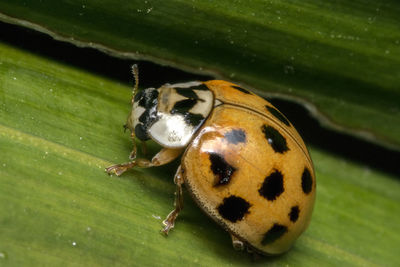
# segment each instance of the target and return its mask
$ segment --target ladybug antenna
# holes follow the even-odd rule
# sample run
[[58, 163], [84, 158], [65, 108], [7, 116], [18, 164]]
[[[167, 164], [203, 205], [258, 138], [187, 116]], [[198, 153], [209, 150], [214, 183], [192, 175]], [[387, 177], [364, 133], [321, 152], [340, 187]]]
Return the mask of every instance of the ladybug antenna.
[[139, 76], [138, 65], [136, 64], [135, 63], [132, 67], [132, 74], [134, 75], [135, 83], [132, 94], [132, 101], [131, 101], [133, 105], [135, 95], [136, 95], [138, 88], [139, 80]]
[[[135, 84], [132, 93], [132, 97], [131, 101], [132, 107], [132, 113], [130, 114], [134, 115], [133, 109], [134, 99], [137, 92], [138, 91], [139, 77], [138, 65], [137, 64], [133, 64], [131, 70], [135, 80]], [[137, 147], [136, 149], [135, 132], [134, 130], [131, 130], [131, 138], [133, 142], [133, 147], [129, 157], [130, 160], [134, 160], [136, 157]], [[131, 116], [132, 115], [128, 116], [131, 117]], [[129, 117], [128, 120], [129, 122]]]

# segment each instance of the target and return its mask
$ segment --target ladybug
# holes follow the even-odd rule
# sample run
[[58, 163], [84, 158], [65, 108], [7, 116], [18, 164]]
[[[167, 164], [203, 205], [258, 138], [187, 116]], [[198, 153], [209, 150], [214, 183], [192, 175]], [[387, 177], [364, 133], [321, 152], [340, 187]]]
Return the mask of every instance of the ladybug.
[[133, 71], [136, 81], [132, 101], [132, 108], [125, 127], [129, 129], [134, 143], [136, 137], [143, 143], [150, 139], [164, 147], [150, 160], [136, 157], [136, 144], [131, 154], [129, 162], [108, 167], [105, 171], [119, 175], [134, 167], [152, 167], [166, 164], [177, 158], [182, 154], [181, 163], [174, 177], [176, 188], [174, 209], [163, 222], [164, 226], [162, 231], [166, 234], [173, 228], [176, 219], [183, 206], [182, 186], [184, 184], [195, 201], [204, 212], [229, 232], [235, 249], [247, 249], [252, 252], [270, 255], [286, 252], [309, 224], [313, 208], [316, 190], [316, 182], [312, 161], [303, 140], [288, 119], [269, 102], [238, 85], [223, 80], [214, 80], [203, 82], [196, 81], [164, 85], [159, 88], [148, 88], [137, 93], [138, 83], [138, 72], [135, 64]]

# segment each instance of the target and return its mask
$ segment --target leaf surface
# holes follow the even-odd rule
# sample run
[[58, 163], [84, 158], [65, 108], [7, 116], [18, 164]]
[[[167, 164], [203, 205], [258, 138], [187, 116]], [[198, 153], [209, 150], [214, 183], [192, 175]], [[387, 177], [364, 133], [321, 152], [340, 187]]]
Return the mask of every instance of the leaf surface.
[[[0, 44], [0, 265], [19, 266], [45, 265], [50, 266], [170, 265], [183, 266], [240, 266], [272, 264], [278, 266], [352, 265], [357, 266], [399, 265], [398, 249], [400, 242], [400, 179], [311, 147], [317, 175], [317, 200], [311, 224], [289, 252], [281, 256], [260, 259], [254, 263], [248, 254], [234, 251], [228, 234], [203, 214], [185, 192], [185, 207], [177, 221], [175, 229], [166, 237], [160, 234], [161, 222], [173, 207], [174, 190], [173, 176], [178, 163], [158, 168], [136, 169], [119, 178], [108, 176], [104, 171], [105, 166], [126, 161], [131, 145], [128, 134], [124, 134], [122, 126], [129, 111], [130, 88], [112, 81]], [[157, 148], [151, 144], [150, 149], [154, 153]]]

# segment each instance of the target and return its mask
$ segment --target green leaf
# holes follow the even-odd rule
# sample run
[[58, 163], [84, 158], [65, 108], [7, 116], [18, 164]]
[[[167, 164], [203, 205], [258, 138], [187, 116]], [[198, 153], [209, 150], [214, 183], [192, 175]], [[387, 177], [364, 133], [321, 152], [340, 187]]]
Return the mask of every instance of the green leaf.
[[[104, 167], [127, 159], [131, 146], [128, 133], [124, 135], [122, 125], [129, 111], [131, 89], [112, 81], [0, 44], [0, 265], [20, 266], [113, 265], [241, 266], [273, 264], [278, 266], [353, 265], [358, 266], [399, 265], [398, 248], [400, 244], [400, 179], [365, 166], [333, 156], [324, 151], [311, 148], [318, 181], [317, 200], [311, 224], [289, 252], [281, 256], [260, 259], [254, 263], [248, 254], [234, 251], [228, 234], [204, 215], [186, 193], [185, 207], [177, 221], [175, 228], [167, 238], [160, 234], [161, 220], [172, 210], [174, 194], [173, 175], [178, 163], [164, 167], [134, 170], [119, 178], [107, 176]], [[152, 145], [150, 150], [155, 151], [157, 147]]]
[[0, 16], [2, 20], [33, 28], [51, 35], [57, 39], [71, 42], [81, 46], [90, 46], [121, 57], [150, 59], [157, 62], [208, 73], [249, 85], [265, 96], [275, 95], [301, 102], [308, 107], [323, 124], [393, 148], [400, 149], [400, 18], [400, 2], [395, 0], [326, 1], [301, 0], [283, 1], [223, 1], [161, 1], [157, 0], [139, 1], [66, 1], [2, 0], [0, 4]]

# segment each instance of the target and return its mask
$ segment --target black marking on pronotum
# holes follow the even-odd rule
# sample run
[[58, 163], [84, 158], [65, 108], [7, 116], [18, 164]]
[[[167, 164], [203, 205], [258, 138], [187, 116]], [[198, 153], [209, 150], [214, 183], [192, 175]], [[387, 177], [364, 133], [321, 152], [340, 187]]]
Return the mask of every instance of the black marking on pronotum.
[[153, 105], [154, 102], [157, 103], [157, 98], [159, 93], [156, 89], [152, 88], [147, 88], [149, 89], [146, 89], [137, 93], [137, 95], [135, 95], [134, 101], [140, 100], [138, 101], [138, 105], [145, 108], [147, 108], [146, 109], [152, 105]]
[[302, 179], [301, 183], [302, 189], [305, 194], [309, 194], [310, 193], [312, 189], [312, 185], [313, 181], [309, 170], [306, 166], [302, 174]]
[[177, 102], [176, 102], [170, 112], [172, 114], [181, 113], [179, 114], [184, 114], [186, 113], [196, 105], [197, 101], [196, 99], [185, 99]]
[[187, 114], [184, 114], [184, 118], [185, 122], [193, 126], [194, 127], [200, 126], [206, 118], [203, 115], [199, 114], [189, 113], [185, 113]]
[[137, 92], [134, 97], [134, 102], [138, 102], [139, 100], [140, 99], [141, 99], [144, 93], [144, 90]]
[[285, 124], [285, 125], [290, 126], [290, 123], [284, 115], [279, 111], [273, 107], [271, 106], [265, 105], [267, 106], [265, 106], [270, 113], [280, 121]]
[[153, 122], [157, 120], [158, 117], [157, 112], [157, 101], [155, 101], [153, 106], [150, 106], [146, 107], [145, 111], [142, 113], [138, 119], [139, 122], [143, 124], [143, 126], [147, 129]]
[[191, 87], [192, 90], [210, 90], [206, 85], [202, 83], [202, 84], [195, 86]]
[[144, 124], [149, 120], [150, 114], [150, 110], [148, 109], [146, 109], [140, 116], [138, 119], [138, 121], [142, 123], [143, 124]]
[[280, 171], [276, 170], [275, 171], [265, 178], [263, 183], [258, 191], [260, 195], [270, 201], [274, 200], [278, 197], [284, 192], [283, 177], [282, 173]]
[[233, 174], [236, 170], [236, 168], [235, 168], [226, 162], [226, 161], [221, 154], [215, 153], [209, 153], [209, 157], [211, 164], [211, 169], [216, 177], [217, 177], [216, 181], [213, 186], [218, 186], [228, 184]]
[[187, 123], [195, 128], [195, 130], [203, 123], [206, 118], [201, 114], [196, 114], [189, 112], [197, 103], [199, 101], [205, 101], [201, 99], [185, 99], [175, 103], [175, 104], [169, 113], [174, 114], [178, 114], [182, 115], [186, 123]]
[[176, 89], [176, 92], [180, 95], [185, 97], [189, 99], [198, 99], [198, 97], [196, 93], [192, 90], [190, 89], [186, 89], [187, 88], [183, 89]]
[[261, 242], [262, 245], [266, 245], [272, 243], [278, 239], [287, 232], [287, 227], [283, 225], [276, 223], [266, 232]]
[[239, 143], [245, 143], [246, 141], [246, 134], [244, 130], [242, 129], [233, 129], [230, 131], [225, 133], [224, 137], [225, 137], [228, 142], [235, 145]]
[[245, 200], [243, 198], [232, 195], [226, 198], [224, 198], [223, 203], [220, 204], [217, 208], [218, 211], [221, 216], [225, 219], [230, 221], [234, 223], [243, 219], [244, 215], [249, 213], [250, 203], [249, 203]]
[[268, 142], [274, 150], [275, 152], [279, 153], [283, 153], [289, 150], [285, 137], [280, 134], [276, 129], [271, 126], [263, 125], [261, 128]]
[[300, 209], [299, 211], [299, 206], [293, 206], [291, 209], [290, 213], [288, 214], [290, 219], [290, 221], [294, 222], [293, 223], [297, 221], [298, 220]]
[[188, 89], [176, 89], [176, 92], [180, 95], [192, 100], [198, 100], [200, 102], [205, 102], [205, 100], [200, 98], [199, 97], [195, 92], [194, 90]]
[[153, 88], [149, 88], [145, 90], [138, 92], [135, 96], [134, 101], [139, 103], [137, 104], [145, 109], [145, 110], [138, 119], [140, 123], [136, 125], [134, 130], [136, 135], [140, 140], [145, 141], [149, 139], [147, 132], [148, 128], [158, 119], [157, 111], [158, 99], [158, 91]]
[[238, 86], [232, 86], [234, 89], [235, 87], [235, 89], [247, 94], [251, 94], [251, 92], [246, 89], [243, 88]]

